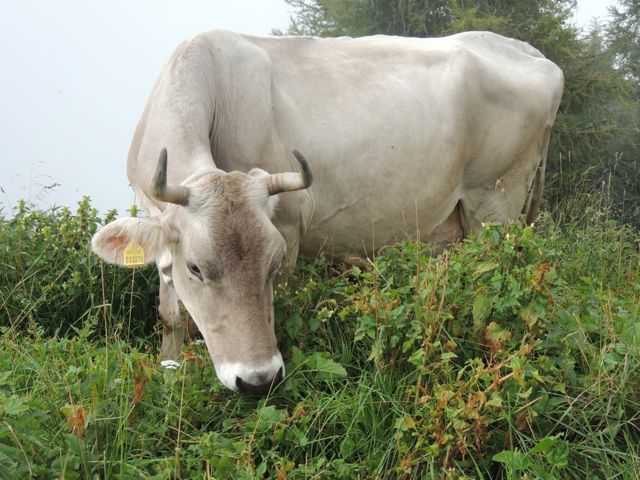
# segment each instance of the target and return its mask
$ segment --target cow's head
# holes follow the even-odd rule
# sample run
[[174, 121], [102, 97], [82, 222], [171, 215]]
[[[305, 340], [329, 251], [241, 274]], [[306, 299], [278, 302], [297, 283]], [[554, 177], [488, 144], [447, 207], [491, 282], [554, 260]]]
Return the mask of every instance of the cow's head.
[[159, 217], [119, 219], [101, 228], [95, 235], [92, 242], [93, 250], [106, 261], [122, 265], [125, 248], [134, 242], [143, 247], [145, 263], [156, 262], [165, 280], [173, 283], [177, 293], [203, 335], [219, 379], [228, 388], [245, 393], [265, 394], [271, 385], [278, 382], [284, 373], [283, 361], [275, 340], [273, 308], [273, 280], [287, 252], [285, 241], [271, 221], [275, 206], [275, 194], [307, 188], [312, 180], [306, 161], [298, 152], [293, 152], [302, 167], [302, 173], [269, 174], [257, 168], [247, 173], [214, 171], [192, 177], [180, 185], [168, 185], [166, 180], [167, 154], [163, 149], [149, 194], [157, 199], [171, 204]]

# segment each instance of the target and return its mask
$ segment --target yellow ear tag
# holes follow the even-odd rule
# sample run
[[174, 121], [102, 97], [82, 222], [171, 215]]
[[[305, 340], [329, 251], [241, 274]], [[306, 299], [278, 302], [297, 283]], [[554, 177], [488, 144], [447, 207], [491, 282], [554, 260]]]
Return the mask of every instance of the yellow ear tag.
[[128, 244], [124, 251], [124, 265], [129, 267], [138, 266], [144, 265], [144, 251], [141, 245], [136, 242]]

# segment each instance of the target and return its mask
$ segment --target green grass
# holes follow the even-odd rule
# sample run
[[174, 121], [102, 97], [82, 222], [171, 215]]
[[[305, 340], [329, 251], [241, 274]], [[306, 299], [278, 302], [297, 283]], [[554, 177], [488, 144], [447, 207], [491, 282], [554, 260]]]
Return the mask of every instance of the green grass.
[[199, 478], [246, 478], [301, 479], [316, 478], [635, 479], [640, 476], [640, 237], [637, 231], [606, 221], [606, 216], [572, 217], [559, 225], [544, 215], [539, 227], [488, 225], [472, 238], [433, 259], [427, 246], [409, 242], [381, 251], [369, 268], [330, 265], [324, 258], [302, 263], [278, 292], [275, 304], [277, 332], [289, 375], [269, 399], [244, 398], [224, 389], [217, 381], [205, 347], [198, 341], [185, 346], [183, 365], [175, 371], [158, 368], [154, 269], [132, 271], [107, 267], [89, 252], [89, 238], [101, 220], [85, 199], [75, 214], [65, 210], [42, 212], [22, 205], [12, 219], [0, 219], [0, 247], [0, 478]]

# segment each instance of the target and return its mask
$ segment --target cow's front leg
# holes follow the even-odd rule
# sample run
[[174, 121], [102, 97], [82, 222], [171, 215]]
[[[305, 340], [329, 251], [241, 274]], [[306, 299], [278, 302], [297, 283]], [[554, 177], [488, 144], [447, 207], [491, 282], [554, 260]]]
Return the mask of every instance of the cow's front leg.
[[177, 294], [174, 288], [166, 283], [160, 274], [160, 287], [159, 294], [160, 300], [159, 313], [163, 323], [163, 334], [161, 350], [161, 360], [177, 360], [180, 354], [181, 348], [184, 342], [187, 325], [188, 315], [183, 315], [181, 311]]

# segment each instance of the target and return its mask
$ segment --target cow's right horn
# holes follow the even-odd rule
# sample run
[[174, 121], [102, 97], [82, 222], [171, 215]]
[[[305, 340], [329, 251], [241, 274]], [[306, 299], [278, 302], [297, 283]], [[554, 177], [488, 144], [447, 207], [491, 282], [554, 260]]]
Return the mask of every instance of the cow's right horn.
[[270, 195], [274, 195], [279, 193], [304, 189], [309, 187], [312, 183], [313, 177], [306, 160], [301, 153], [296, 150], [292, 150], [294, 155], [301, 165], [302, 169], [302, 173], [292, 172], [272, 174], [267, 176], [267, 187]]
[[180, 185], [167, 185], [167, 149], [163, 148], [161, 152], [156, 170], [151, 183], [150, 193], [155, 199], [184, 206], [188, 204], [190, 192], [188, 187]]

